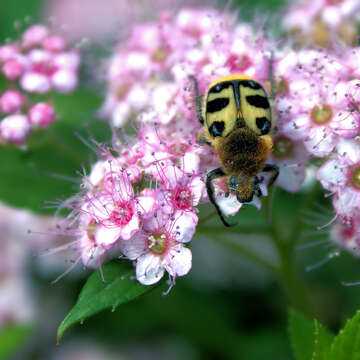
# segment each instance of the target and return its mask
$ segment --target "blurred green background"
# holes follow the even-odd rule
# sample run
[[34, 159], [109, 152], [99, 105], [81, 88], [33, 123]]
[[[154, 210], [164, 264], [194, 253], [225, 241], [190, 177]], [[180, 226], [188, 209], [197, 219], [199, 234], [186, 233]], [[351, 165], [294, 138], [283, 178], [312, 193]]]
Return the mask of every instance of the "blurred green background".
[[[11, 359], [67, 359], [66, 350], [76, 342], [87, 348], [97, 345], [115, 359], [205, 359], [278, 360], [293, 359], [287, 334], [287, 311], [292, 305], [274, 277], [258, 265], [236, 253], [233, 247], [224, 247], [222, 242], [206, 237], [206, 230], [209, 225], [218, 227], [229, 241], [247, 246], [266, 258], [274, 259], [274, 250], [268, 238], [250, 234], [228, 233], [216, 218], [200, 225], [199, 234], [192, 242], [193, 258], [193, 269], [187, 277], [177, 279], [176, 287], [165, 297], [161, 296], [161, 290], [156, 290], [114, 311], [105, 311], [66, 332], [60, 346], [56, 347], [56, 327], [73, 305], [88, 273], [66, 277], [54, 285], [49, 284], [57, 274], [40, 272], [34, 258], [30, 259], [27, 268], [35, 299], [41, 304], [39, 314], [28, 335]], [[44, 187], [43, 175], [47, 172], [56, 172], [64, 175], [75, 176], [82, 163], [89, 164], [94, 155], [74, 134], [77, 130], [87, 135], [88, 131], [98, 139], [109, 139], [109, 132], [105, 124], [96, 122], [95, 113], [101, 103], [103, 90], [91, 84], [79, 89], [76, 93], [62, 97], [55, 96], [55, 103], [65, 119], [52, 127], [56, 138], [46, 139], [42, 145], [27, 152], [14, 149], [0, 149], [0, 198], [15, 206], [25, 205], [30, 209], [46, 214], [38, 208], [43, 201], [71, 195], [74, 185], [49, 176]], [[351, 282], [360, 280], [359, 264], [350, 254], [344, 254], [311, 271], [306, 271], [306, 267], [325, 260], [331, 250], [330, 243], [326, 242], [322, 245], [297, 250], [296, 265], [299, 276], [310, 296], [315, 316], [334, 332], [360, 307], [360, 287], [342, 287], [341, 281]], [[313, 213], [300, 212], [304, 192], [293, 196], [277, 189], [273, 200], [274, 218], [286, 232], [300, 219], [305, 222], [309, 220], [312, 224], [305, 229], [301, 243], [305, 244], [327, 238], [306, 234], [322, 224], [325, 217], [331, 218], [330, 209], [327, 214], [314, 205]], [[26, 18], [33, 23], [42, 18], [44, 0], [2, 0], [0, 4], [0, 42], [4, 43], [8, 37], [15, 37], [20, 33], [13, 24]], [[269, 11], [276, 13], [283, 2], [282, 0], [233, 1], [232, 8], [247, 20]], [[262, 214], [252, 209], [237, 214], [240, 229], [263, 222]], [[63, 155], [63, 149], [55, 147], [57, 135], [69, 142], [69, 148], [78, 155], [75, 159], [71, 153]], [[313, 202], [331, 209], [319, 188]], [[200, 212], [202, 219], [213, 210], [203, 205]], [[28, 190], [42, 188], [41, 196]], [[90, 122], [90, 130], [83, 127]]]

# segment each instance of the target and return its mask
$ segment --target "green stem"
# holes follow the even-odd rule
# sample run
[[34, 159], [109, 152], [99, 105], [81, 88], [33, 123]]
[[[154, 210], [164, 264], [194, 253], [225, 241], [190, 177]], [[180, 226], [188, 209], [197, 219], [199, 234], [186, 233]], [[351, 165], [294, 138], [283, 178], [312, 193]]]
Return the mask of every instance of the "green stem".
[[[226, 229], [226, 233], [229, 234], [247, 235], [256, 234], [268, 234], [268, 230], [269, 230], [267, 226], [261, 226], [261, 225], [256, 227], [256, 228], [252, 226], [252, 227], [248, 226], [230, 227]], [[207, 226], [206, 229], [206, 233], [210, 236], [219, 232], [219, 227], [213, 226]], [[200, 230], [200, 232], [205, 230]]]
[[[272, 217], [272, 195], [263, 200], [263, 213], [265, 217], [265, 225], [259, 225], [255, 227], [245, 226], [230, 228], [226, 229], [226, 233], [247, 235], [252, 234], [259, 234], [269, 236], [275, 247], [279, 256], [280, 262], [278, 266], [271, 263], [248, 248], [238, 243], [219, 233], [219, 228], [212, 226], [199, 227], [198, 235], [202, 234], [222, 244], [232, 251], [253, 261], [273, 274], [276, 278], [280, 286], [284, 291], [291, 304], [297, 309], [310, 317], [314, 316], [308, 291], [301, 281], [296, 271], [295, 260], [295, 249], [301, 234], [303, 226], [299, 214], [310, 206], [314, 199], [316, 193], [316, 189], [312, 189], [304, 198], [297, 215], [298, 220], [294, 222], [292, 230], [289, 233], [283, 230]], [[215, 212], [204, 219], [201, 224], [213, 217], [217, 214]]]
[[214, 213], [211, 213], [205, 217], [200, 219], [200, 221], [199, 225], [202, 225], [208, 221], [216, 216], [217, 216], [217, 212], [212, 212]]
[[[289, 300], [294, 307], [308, 316], [313, 317], [313, 312], [309, 297], [308, 291], [303, 285], [296, 271], [295, 262], [295, 248], [301, 234], [303, 223], [299, 220], [294, 223], [293, 229], [288, 236], [285, 237], [279, 230], [271, 216], [271, 200], [267, 199], [264, 202], [264, 211], [266, 219], [268, 223], [268, 228], [271, 240], [276, 248], [280, 259], [280, 263], [278, 281], [280, 285], [284, 290]], [[299, 212], [303, 211], [313, 200], [314, 193], [312, 190], [306, 197], [302, 203]]]
[[304, 225], [302, 221], [299, 221], [300, 216], [303, 211], [309, 208], [312, 203], [313, 205], [318, 190], [318, 186], [313, 186], [313, 187], [307, 194], [304, 198], [301, 204], [300, 209], [298, 212], [298, 219], [294, 223], [292, 232], [291, 232], [289, 240], [294, 248], [297, 244], [300, 238], [302, 231], [303, 225]]
[[[246, 247], [245, 247], [240, 244], [235, 242], [220, 234], [218, 235], [215, 233], [219, 233], [219, 229], [217, 228], [212, 231], [210, 229], [206, 229], [209, 231], [200, 231], [196, 234], [200, 235], [204, 235], [208, 238], [214, 240], [217, 242], [222, 244], [232, 251], [251, 260], [269, 271], [273, 274], [277, 276], [279, 275], [279, 270], [276, 266], [272, 264], [262, 257], [258, 255]], [[254, 231], [251, 233], [253, 234], [256, 232]]]
[[49, 129], [48, 136], [48, 141], [52, 143], [54, 147], [55, 147], [61, 152], [65, 154], [71, 159], [73, 163], [79, 164], [83, 162], [84, 161], [83, 157], [80, 156], [78, 152], [74, 151], [74, 149], [70, 147], [65, 143], [54, 133], [53, 129]]
[[291, 246], [287, 246], [283, 244], [278, 249], [279, 254], [281, 261], [280, 269], [279, 274], [278, 281], [280, 285], [284, 290], [290, 302], [296, 309], [309, 316], [309, 317], [313, 317], [314, 315], [307, 288], [304, 287], [296, 271], [294, 260], [294, 248]]

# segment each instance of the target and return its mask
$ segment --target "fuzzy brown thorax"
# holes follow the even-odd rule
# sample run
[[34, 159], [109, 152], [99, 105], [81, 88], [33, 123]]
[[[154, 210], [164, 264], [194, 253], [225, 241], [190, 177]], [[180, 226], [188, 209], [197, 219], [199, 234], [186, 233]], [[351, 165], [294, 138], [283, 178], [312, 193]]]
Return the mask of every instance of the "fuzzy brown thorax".
[[213, 141], [213, 145], [218, 156], [222, 168], [227, 175], [236, 175], [240, 173], [249, 176], [255, 176], [262, 171], [266, 161], [270, 154], [272, 145], [270, 137], [264, 136], [260, 136], [250, 129], [246, 127], [232, 131], [227, 137], [216, 137]]

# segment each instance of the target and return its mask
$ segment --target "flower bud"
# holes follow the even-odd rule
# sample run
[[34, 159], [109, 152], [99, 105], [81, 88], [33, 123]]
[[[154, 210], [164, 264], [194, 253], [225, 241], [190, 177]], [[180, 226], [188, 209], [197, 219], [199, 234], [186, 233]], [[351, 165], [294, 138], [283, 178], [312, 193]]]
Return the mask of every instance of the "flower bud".
[[8, 142], [12, 142], [16, 144], [21, 144], [25, 143], [27, 137], [31, 129], [29, 121], [27, 116], [19, 114], [11, 115], [3, 119], [0, 124], [0, 137], [4, 140]]
[[2, 95], [0, 99], [0, 109], [3, 113], [10, 114], [8, 113], [13, 113], [19, 110], [24, 106], [26, 99], [24, 95], [20, 92], [16, 90], [6, 90]]
[[37, 126], [46, 127], [52, 124], [56, 119], [56, 114], [53, 106], [50, 104], [42, 102], [43, 103], [38, 103], [31, 107], [29, 113], [30, 124]]
[[66, 46], [65, 40], [60, 36], [49, 36], [44, 40], [43, 45], [44, 49], [53, 52], [59, 52], [65, 50]]
[[24, 70], [24, 66], [19, 61], [15, 60], [9, 60], [3, 65], [2, 70], [7, 79], [12, 80], [14, 80], [20, 76], [21, 76]]
[[27, 31], [25, 31], [22, 37], [22, 44], [24, 48], [30, 48], [32, 47], [41, 45], [43, 41], [44, 41], [48, 34], [48, 28], [43, 25], [35, 25], [30, 27]]

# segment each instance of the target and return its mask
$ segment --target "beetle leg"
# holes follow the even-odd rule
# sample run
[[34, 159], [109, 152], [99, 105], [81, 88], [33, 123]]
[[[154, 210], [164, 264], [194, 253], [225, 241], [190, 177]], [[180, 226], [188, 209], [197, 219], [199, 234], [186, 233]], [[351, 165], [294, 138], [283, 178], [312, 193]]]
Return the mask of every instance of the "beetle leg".
[[230, 224], [225, 220], [224, 216], [221, 211], [215, 200], [214, 192], [214, 188], [212, 182], [212, 180], [226, 176], [225, 172], [220, 168], [218, 168], [211, 171], [207, 174], [206, 182], [206, 186], [207, 192], [209, 199], [211, 202], [215, 207], [221, 220], [226, 227], [230, 227], [236, 225], [234, 224]]
[[207, 137], [201, 136], [200, 136], [197, 138], [199, 143], [204, 144], [208, 144], [206, 145], [212, 146], [212, 144], [205, 138]]
[[255, 176], [254, 183], [254, 191], [258, 197], [261, 197], [263, 195], [259, 185], [262, 181], [264, 179], [259, 179], [259, 177], [257, 176]]
[[262, 171], [272, 173], [269, 182], [268, 187], [269, 187], [274, 183], [277, 178], [279, 174], [279, 168], [277, 165], [273, 164], [265, 164], [265, 165]]

